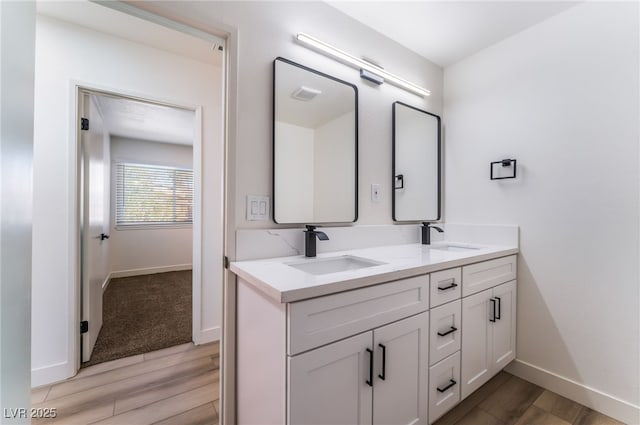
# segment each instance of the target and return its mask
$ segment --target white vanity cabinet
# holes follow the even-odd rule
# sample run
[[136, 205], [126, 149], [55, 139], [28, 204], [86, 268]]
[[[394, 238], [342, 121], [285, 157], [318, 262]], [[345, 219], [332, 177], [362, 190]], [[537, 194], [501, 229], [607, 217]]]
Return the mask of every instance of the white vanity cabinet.
[[[480, 274], [484, 282], [492, 282], [494, 286], [463, 298], [462, 303], [462, 326], [461, 395], [462, 400], [478, 388], [506, 366], [509, 362], [515, 358], [516, 344], [516, 280], [511, 280], [506, 283], [502, 283], [506, 279], [515, 279], [515, 271], [516, 263], [515, 256], [511, 256], [468, 266], [473, 268], [472, 272]], [[486, 286], [487, 283], [480, 285], [472, 279], [470, 284], [476, 287]], [[467, 281], [463, 278], [463, 293]], [[498, 273], [502, 278], [495, 278]], [[511, 271], [505, 274], [505, 269]]]
[[426, 424], [427, 407], [426, 380], [428, 314], [422, 313], [350, 338], [288, 358], [288, 383], [287, 390], [288, 424]]
[[237, 384], [238, 424], [427, 424], [428, 341], [429, 337], [429, 275], [423, 275], [291, 303], [278, 303], [262, 295], [256, 288], [240, 279], [237, 296]]
[[338, 289], [321, 293], [310, 291], [308, 297], [279, 298], [270, 293], [267, 281], [238, 276], [236, 328], [236, 396], [238, 424], [378, 424], [382, 425], [431, 424], [506, 366], [515, 356], [516, 308], [516, 255], [449, 262], [450, 267], [391, 280], [396, 271], [388, 274], [390, 280], [346, 290], [341, 281], [330, 282]]

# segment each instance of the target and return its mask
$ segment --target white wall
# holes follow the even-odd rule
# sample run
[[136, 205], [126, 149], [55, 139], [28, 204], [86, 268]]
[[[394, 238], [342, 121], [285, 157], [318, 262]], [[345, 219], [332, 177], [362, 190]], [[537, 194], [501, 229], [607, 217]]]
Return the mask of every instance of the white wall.
[[26, 417], [6, 418], [11, 415], [10, 409], [30, 409], [30, 342], [29, 337], [30, 321], [32, 203], [33, 109], [35, 2], [0, 2], [0, 114], [0, 408], [3, 413], [2, 424], [31, 422]]
[[[178, 16], [209, 27], [218, 23], [238, 30], [237, 61], [238, 66], [237, 85], [237, 128], [231, 130], [235, 136], [231, 150], [235, 157], [231, 172], [234, 183], [235, 214], [230, 218], [231, 228], [262, 228], [275, 227], [272, 221], [247, 221], [245, 209], [246, 194], [271, 194], [272, 188], [272, 99], [273, 59], [281, 56], [354, 84], [358, 87], [359, 141], [359, 224], [380, 224], [391, 223], [391, 104], [398, 100], [437, 114], [441, 114], [442, 96], [442, 69], [406, 48], [322, 2], [174, 2], [169, 1], [157, 4], [157, 9], [170, 16]], [[431, 90], [433, 95], [424, 99], [389, 84], [377, 86], [360, 79], [358, 70], [326, 57], [295, 42], [293, 36], [299, 32], [305, 32], [336, 46], [358, 57], [369, 57], [379, 62], [389, 71]], [[378, 204], [370, 201], [370, 187], [372, 183], [380, 183], [383, 199]]]
[[142, 45], [44, 17], [38, 17], [36, 32], [36, 71], [35, 96], [33, 272], [32, 384], [37, 385], [71, 376], [75, 373], [74, 346], [78, 325], [72, 322], [74, 308], [76, 271], [74, 265], [75, 241], [72, 236], [74, 232], [74, 166], [75, 100], [71, 90], [73, 82], [186, 106], [202, 106], [202, 188], [202, 268], [201, 305], [193, 312], [201, 312], [201, 317], [194, 316], [194, 322], [200, 329], [193, 335], [198, 343], [217, 338], [221, 317], [221, 266], [222, 242], [219, 236], [222, 219], [222, 170], [219, 165], [223, 152], [219, 117], [221, 113], [220, 69], [212, 66]]
[[[334, 221], [340, 221], [347, 222], [352, 221], [355, 214], [355, 201], [353, 197], [353, 188], [355, 184], [355, 176], [352, 171], [356, 162], [351, 135], [354, 131], [354, 112], [349, 112], [330, 121], [315, 129], [314, 134], [314, 150], [313, 154], [315, 166], [313, 170], [314, 188], [314, 201], [315, 222], [322, 221], [321, 217], [335, 217]], [[347, 209], [336, 206], [347, 206]]]
[[275, 176], [275, 184], [279, 187], [285, 188], [274, 201], [278, 222], [282, 223], [293, 222], [313, 222], [314, 208], [313, 192], [308, 189], [314, 185], [314, 133], [313, 129], [298, 126], [283, 122], [277, 122], [278, 146], [278, 155], [275, 161], [275, 166], [278, 172]]
[[111, 151], [113, 162], [111, 169], [112, 190], [111, 195], [111, 219], [110, 244], [112, 252], [111, 257], [111, 269], [112, 277], [150, 273], [191, 268], [192, 258], [193, 235], [192, 226], [168, 228], [124, 229], [116, 229], [115, 224], [115, 200], [116, 174], [115, 163], [120, 162], [130, 162], [154, 165], [173, 166], [192, 170], [193, 158], [193, 150], [191, 146], [130, 139], [114, 136], [111, 139]]
[[[445, 215], [447, 222], [520, 224], [521, 248], [518, 269], [518, 363], [515, 371], [631, 423], [640, 423], [631, 405], [640, 406], [639, 249], [639, 35], [638, 3], [587, 2], [572, 8], [446, 69], [444, 112], [446, 159]], [[506, 158], [518, 159], [518, 180], [489, 181], [489, 162]]]

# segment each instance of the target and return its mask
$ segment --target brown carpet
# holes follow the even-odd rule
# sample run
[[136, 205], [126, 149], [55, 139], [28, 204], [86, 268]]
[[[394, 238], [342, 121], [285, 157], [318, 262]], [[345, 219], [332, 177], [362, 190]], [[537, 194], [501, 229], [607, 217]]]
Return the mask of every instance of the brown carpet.
[[148, 352], [192, 341], [192, 271], [179, 271], [112, 279], [103, 297], [103, 325], [99, 335], [90, 361], [82, 364], [84, 367], [116, 359]]

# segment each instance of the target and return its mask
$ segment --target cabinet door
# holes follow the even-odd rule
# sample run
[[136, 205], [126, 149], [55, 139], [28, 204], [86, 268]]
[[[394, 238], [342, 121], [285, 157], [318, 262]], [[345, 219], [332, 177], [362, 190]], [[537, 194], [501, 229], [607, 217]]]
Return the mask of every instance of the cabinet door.
[[374, 346], [375, 354], [373, 424], [395, 425], [418, 424], [427, 424], [427, 414], [428, 340], [429, 318], [426, 312], [374, 330]]
[[461, 399], [466, 397], [490, 379], [492, 367], [491, 351], [491, 324], [490, 319], [492, 319], [489, 300], [492, 294], [492, 288], [462, 299], [462, 342], [461, 353], [462, 357], [461, 366]]
[[492, 323], [493, 338], [492, 349], [493, 347], [492, 362], [492, 374], [496, 373], [502, 369], [515, 358], [516, 344], [516, 281], [512, 281], [498, 286], [493, 289], [493, 298], [496, 303], [497, 312], [496, 317], [496, 322]]
[[296, 356], [288, 358], [288, 423], [297, 425], [310, 424], [365, 424], [370, 425], [372, 421], [372, 386], [366, 383], [369, 378], [370, 365], [372, 360], [372, 354], [366, 350], [372, 348], [372, 332], [367, 332]]

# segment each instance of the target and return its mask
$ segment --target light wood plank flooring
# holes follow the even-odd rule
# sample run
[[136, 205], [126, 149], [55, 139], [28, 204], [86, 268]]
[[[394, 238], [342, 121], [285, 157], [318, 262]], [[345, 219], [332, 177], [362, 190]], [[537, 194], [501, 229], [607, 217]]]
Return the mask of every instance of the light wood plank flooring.
[[[37, 388], [32, 391], [33, 408], [57, 408], [58, 416], [54, 419], [35, 419], [34, 424], [64, 424], [77, 425], [98, 424], [131, 425], [157, 424], [168, 425], [213, 425], [218, 423], [219, 393], [219, 343], [196, 346], [191, 343], [104, 363], [82, 369], [74, 378], [48, 386]], [[622, 425], [622, 423], [505, 372], [501, 372], [437, 421], [434, 425]]]
[[505, 372], [501, 372], [437, 421], [432, 425], [623, 425], [622, 423], [538, 386]]
[[210, 425], [218, 423], [219, 377], [219, 345], [217, 342], [196, 347], [191, 343], [103, 363], [83, 369], [73, 378], [52, 385], [37, 388], [32, 391], [32, 404], [34, 408], [54, 408], [58, 411], [56, 419], [33, 419], [32, 424], [76, 424], [80, 425], [95, 424], [137, 425], [150, 424]]

